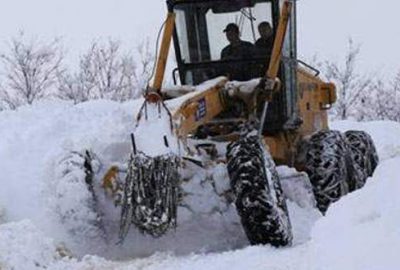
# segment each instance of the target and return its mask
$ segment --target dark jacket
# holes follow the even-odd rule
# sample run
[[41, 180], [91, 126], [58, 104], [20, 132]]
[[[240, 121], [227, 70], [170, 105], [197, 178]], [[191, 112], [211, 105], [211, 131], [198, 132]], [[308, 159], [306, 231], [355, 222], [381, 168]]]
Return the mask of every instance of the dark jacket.
[[254, 51], [254, 46], [252, 43], [245, 41], [239, 41], [241, 42], [237, 45], [233, 46], [231, 44], [227, 46], [222, 50], [221, 55], [221, 59], [245, 59], [251, 57], [253, 57]]
[[265, 56], [269, 56], [271, 55], [274, 41], [274, 40], [272, 37], [268, 39], [267, 40], [259, 38], [255, 43], [256, 54], [258, 57]]
[[[221, 52], [221, 60], [239, 60], [241, 59], [246, 60], [251, 60], [254, 56], [254, 46], [252, 43], [245, 41], [240, 41], [240, 43], [234, 46], [230, 45], [226, 46]], [[226, 63], [223, 68], [222, 75], [226, 75], [232, 80], [245, 81], [251, 79], [253, 74], [252, 73], [248, 63], [233, 62], [235, 63]]]

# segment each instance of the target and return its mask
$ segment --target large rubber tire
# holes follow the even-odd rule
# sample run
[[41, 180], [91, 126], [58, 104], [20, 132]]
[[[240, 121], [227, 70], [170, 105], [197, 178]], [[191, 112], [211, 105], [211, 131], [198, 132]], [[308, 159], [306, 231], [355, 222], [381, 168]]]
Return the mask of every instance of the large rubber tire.
[[338, 200], [350, 191], [349, 180], [355, 181], [352, 176], [352, 168], [348, 165], [352, 164], [352, 159], [345, 136], [338, 131], [326, 130], [318, 132], [311, 136], [307, 146], [305, 165], [305, 170], [310, 179], [319, 210], [324, 214], [327, 210], [330, 204]]
[[372, 175], [378, 164], [379, 160], [376, 148], [372, 139], [370, 135], [363, 131], [350, 130], [344, 133], [348, 142], [353, 155], [355, 161], [359, 166], [367, 177]]
[[244, 230], [251, 244], [255, 245], [260, 244], [270, 244], [274, 246], [283, 246], [290, 245], [292, 241], [292, 234], [286, 201], [283, 194], [279, 178], [273, 161], [270, 155], [266, 150], [264, 145], [257, 136], [244, 137], [228, 145], [227, 150], [228, 171], [231, 183], [231, 187], [236, 196], [235, 203]]

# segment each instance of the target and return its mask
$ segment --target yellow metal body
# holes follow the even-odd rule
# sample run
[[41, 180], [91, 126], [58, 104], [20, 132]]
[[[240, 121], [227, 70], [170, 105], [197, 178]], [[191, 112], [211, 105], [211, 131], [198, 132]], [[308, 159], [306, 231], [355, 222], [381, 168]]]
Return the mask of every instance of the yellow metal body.
[[[279, 164], [283, 164], [294, 165], [294, 160], [299, 142], [305, 137], [319, 130], [328, 128], [328, 123], [327, 108], [336, 101], [335, 86], [330, 83], [326, 83], [319, 78], [300, 68], [297, 73], [298, 77], [298, 87], [297, 87], [299, 115], [302, 119], [303, 123], [300, 128], [294, 131], [287, 131], [279, 133], [273, 136], [266, 136], [265, 140], [274, 159]], [[172, 112], [174, 121], [176, 124], [175, 129], [179, 138], [185, 140], [188, 134], [195, 131], [200, 126], [206, 124], [227, 108], [222, 94], [227, 79], [221, 78], [220, 80], [216, 80], [214, 84], [210, 85], [208, 89], [191, 94], [181, 105]], [[201, 116], [201, 107], [203, 102], [205, 111]]]
[[[190, 132], [195, 131], [200, 126], [208, 123], [225, 109], [225, 105], [224, 101], [221, 97], [221, 93], [228, 79], [222, 77], [218, 80], [214, 80], [216, 82], [207, 89], [200, 91], [189, 97], [172, 113], [174, 122], [179, 126], [174, 127], [179, 138], [184, 140]], [[201, 106], [203, 106], [206, 105], [204, 113]]]
[[106, 195], [111, 198], [116, 198], [118, 193], [122, 192], [122, 188], [118, 180], [119, 174], [119, 168], [116, 166], [111, 166], [110, 168], [104, 176], [103, 179], [102, 183], [102, 187], [104, 190]]
[[332, 83], [326, 83], [303, 69], [299, 68], [297, 72], [298, 84], [297, 88], [298, 90], [299, 106], [300, 114], [304, 122], [300, 130], [301, 136], [306, 136], [318, 130], [324, 129], [328, 129], [327, 109], [329, 109], [332, 104], [336, 102], [336, 94], [335, 85]]
[[336, 100], [336, 94], [335, 85], [331, 83], [327, 83], [302, 68], [298, 68], [297, 73], [297, 88], [298, 102], [297, 107], [299, 110], [299, 115], [303, 122], [303, 123], [299, 129], [293, 132], [282, 132], [272, 137], [265, 137], [265, 140], [270, 149], [270, 152], [277, 164], [295, 165], [295, 158], [299, 144], [306, 137], [319, 130], [328, 129], [328, 119], [327, 110]]
[[165, 26], [161, 45], [158, 60], [157, 58], [157, 63], [155, 75], [153, 83], [152, 90], [158, 91], [159, 93], [162, 86], [163, 78], [164, 78], [165, 70], [167, 63], [170, 46], [173, 32], [175, 23], [175, 14], [173, 13], [168, 13], [167, 18], [165, 22]]
[[272, 51], [271, 59], [266, 73], [266, 77], [272, 79], [277, 77], [281, 61], [282, 51], [284, 40], [288, 25], [290, 16], [292, 9], [292, 2], [285, 1], [282, 8], [282, 13], [280, 17]]

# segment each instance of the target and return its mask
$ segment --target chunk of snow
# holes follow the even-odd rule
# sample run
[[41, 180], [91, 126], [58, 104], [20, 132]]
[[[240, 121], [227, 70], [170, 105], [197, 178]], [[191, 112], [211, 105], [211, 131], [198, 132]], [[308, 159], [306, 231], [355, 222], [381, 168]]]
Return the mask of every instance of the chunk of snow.
[[0, 225], [0, 268], [5, 270], [10, 269], [26, 270], [45, 269], [51, 264], [60, 258], [57, 252], [57, 248], [52, 240], [48, 238], [32, 224], [32, 222], [28, 220], [24, 220], [19, 222], [14, 222]]

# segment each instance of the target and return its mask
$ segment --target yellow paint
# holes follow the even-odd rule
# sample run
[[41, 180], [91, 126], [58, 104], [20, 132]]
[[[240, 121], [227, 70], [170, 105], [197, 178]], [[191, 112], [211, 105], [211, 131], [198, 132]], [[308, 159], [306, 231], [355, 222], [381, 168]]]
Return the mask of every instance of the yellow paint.
[[279, 68], [281, 61], [282, 52], [284, 41], [291, 12], [292, 8], [292, 2], [285, 1], [282, 7], [282, 11], [278, 25], [271, 56], [271, 58], [268, 69], [266, 74], [267, 78], [274, 79], [277, 77]]
[[103, 178], [102, 185], [102, 187], [109, 196], [114, 196], [117, 191], [118, 187], [117, 181], [118, 179], [119, 168], [116, 166], [111, 166]]
[[175, 23], [175, 13], [174, 13], [169, 12], [167, 16], [166, 22], [161, 45], [158, 59], [156, 69], [155, 76], [153, 84], [152, 89], [158, 92], [160, 92], [160, 91], [164, 77], [166, 65], [167, 63], [170, 46], [173, 32]]
[[[176, 124], [177, 122], [179, 126], [178, 126], [176, 131], [179, 137], [184, 139], [189, 133], [195, 130], [200, 126], [205, 124], [214, 118], [225, 109], [225, 107], [220, 95], [224, 86], [227, 81], [226, 79], [222, 79], [214, 84], [207, 89], [203, 91], [200, 91], [196, 94], [192, 96], [182, 103], [178, 109], [173, 113], [173, 119]], [[205, 109], [204, 115], [199, 114], [199, 109]], [[203, 108], [199, 107], [203, 106]]]

